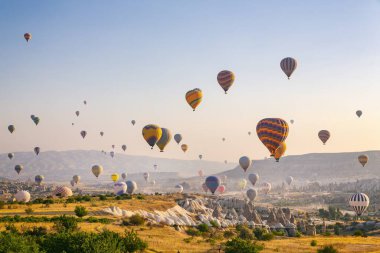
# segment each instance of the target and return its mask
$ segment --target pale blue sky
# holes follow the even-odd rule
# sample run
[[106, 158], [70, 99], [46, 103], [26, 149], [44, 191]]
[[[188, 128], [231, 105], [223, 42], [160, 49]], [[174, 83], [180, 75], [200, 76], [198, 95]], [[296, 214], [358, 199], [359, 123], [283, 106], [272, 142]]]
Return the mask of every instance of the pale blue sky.
[[[289, 154], [321, 152], [357, 151], [380, 148], [380, 103], [379, 99], [380, 87], [380, 1], [301, 1], [134, 1], [10, 1], [0, 0], [0, 152], [27, 151], [38, 145], [44, 150], [99, 149], [110, 150], [110, 145], [128, 144], [128, 153], [186, 159], [195, 159], [201, 152], [206, 159], [237, 161], [241, 154], [259, 158], [269, 155], [255, 135], [255, 124], [263, 117], [281, 117], [288, 121], [294, 119], [287, 142]], [[165, 153], [151, 152], [141, 135], [141, 128], [147, 123], [154, 123], [183, 134], [185, 143], [189, 144], [189, 151], [185, 156], [174, 143], [170, 143]], [[224, 69], [233, 70], [237, 80], [227, 96], [215, 81], [217, 73]], [[204, 100], [195, 113], [185, 102], [184, 94], [195, 87], [204, 90]], [[296, 58], [300, 64], [289, 82], [279, 67], [280, 59], [289, 56]], [[333, 136], [326, 146], [322, 146], [316, 135], [320, 129], [329, 129]], [[36, 129], [30, 119], [30, 113], [41, 117], [41, 123]], [[23, 38], [25, 31], [33, 34], [32, 40], [27, 44]], [[6, 129], [9, 124], [16, 125], [16, 132], [11, 136]], [[84, 142], [78, 133], [83, 129], [88, 131], [88, 137]], [[357, 120], [354, 112], [358, 109], [364, 110], [362, 118]], [[73, 113], [78, 109], [82, 115], [77, 119]], [[106, 135], [101, 139], [98, 133], [102, 129]], [[138, 122], [134, 128], [130, 123], [133, 118]], [[87, 108], [82, 105], [84, 98], [89, 102]], [[224, 144], [221, 140], [222, 136], [228, 139]], [[247, 131], [254, 133], [249, 138]]]

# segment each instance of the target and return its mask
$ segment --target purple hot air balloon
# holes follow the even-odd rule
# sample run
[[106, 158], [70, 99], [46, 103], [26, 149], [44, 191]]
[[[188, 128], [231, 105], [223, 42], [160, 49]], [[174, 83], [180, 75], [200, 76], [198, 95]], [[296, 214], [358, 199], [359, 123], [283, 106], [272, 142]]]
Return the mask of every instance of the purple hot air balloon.
[[220, 179], [218, 177], [214, 176], [210, 176], [206, 178], [205, 182], [207, 187], [211, 192], [213, 194], [214, 194], [216, 190], [217, 190], [221, 183]]

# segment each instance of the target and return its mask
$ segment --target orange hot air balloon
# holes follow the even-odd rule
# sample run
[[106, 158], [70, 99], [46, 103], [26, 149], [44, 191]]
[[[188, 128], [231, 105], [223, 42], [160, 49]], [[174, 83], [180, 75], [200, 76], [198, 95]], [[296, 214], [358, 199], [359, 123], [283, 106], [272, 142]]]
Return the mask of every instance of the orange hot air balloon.
[[360, 155], [358, 158], [359, 163], [364, 167], [367, 163], [368, 161], [368, 156], [366, 155]]
[[280, 158], [283, 156], [286, 150], [286, 143], [284, 142], [282, 142], [278, 148], [277, 148], [275, 152], [274, 157], [276, 160], [276, 162], [279, 162]]
[[200, 103], [201, 103], [203, 95], [201, 90], [197, 88], [192, 90], [191, 90], [187, 92], [185, 97], [187, 102], [193, 109], [194, 112], [195, 110]]
[[188, 145], [187, 144], [183, 144], [182, 143], [181, 148], [183, 151], [184, 152], [186, 152], [188, 149]]
[[287, 122], [285, 120], [278, 118], [267, 118], [258, 122], [256, 129], [257, 135], [260, 140], [266, 147], [269, 151], [271, 156], [274, 156], [276, 150], [280, 145], [287, 137], [289, 129]]

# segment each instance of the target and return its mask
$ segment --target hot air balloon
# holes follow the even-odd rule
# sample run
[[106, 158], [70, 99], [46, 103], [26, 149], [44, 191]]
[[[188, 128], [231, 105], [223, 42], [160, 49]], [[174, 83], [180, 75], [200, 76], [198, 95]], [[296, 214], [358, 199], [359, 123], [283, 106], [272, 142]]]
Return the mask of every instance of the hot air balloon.
[[29, 33], [25, 33], [24, 35], [24, 39], [28, 42], [32, 37], [33, 36]]
[[264, 194], [268, 194], [270, 192], [271, 188], [271, 184], [267, 182], [264, 182], [262, 185], [262, 190]]
[[367, 164], [368, 160], [369, 159], [367, 155], [360, 155], [358, 158], [359, 162], [363, 167]]
[[244, 156], [239, 159], [239, 163], [241, 167], [244, 171], [245, 173], [250, 166], [251, 164], [251, 161], [249, 157], [245, 156]]
[[287, 176], [285, 180], [288, 185], [290, 186], [291, 184], [294, 180], [292, 176]]
[[83, 131], [80, 132], [81, 135], [84, 140], [85, 136], [86, 138], [87, 132], [83, 130]]
[[323, 142], [324, 146], [325, 144], [328, 140], [330, 137], [330, 132], [327, 130], [321, 130], [322, 131], [319, 131], [318, 135], [319, 139]]
[[291, 124], [294, 124], [294, 120], [292, 118], [290, 121]]
[[59, 197], [64, 198], [72, 196], [73, 194], [71, 189], [67, 187], [63, 186], [57, 186], [55, 190], [53, 191], [52, 196], [55, 197]]
[[145, 172], [143, 175], [144, 178], [146, 182], [149, 180], [149, 176], [150, 176], [148, 172]]
[[34, 153], [37, 155], [39, 155], [40, 151], [40, 147], [35, 147], [34, 149]]
[[103, 172], [103, 167], [99, 165], [96, 165], [92, 166], [92, 172], [98, 179], [99, 175]]
[[259, 178], [259, 175], [257, 173], [253, 173], [248, 175], [248, 179], [251, 183], [254, 187]]
[[39, 185], [41, 185], [43, 180], [44, 180], [44, 176], [40, 175], [36, 175], [35, 178], [35, 182]]
[[217, 76], [217, 80], [219, 84], [223, 89], [225, 92], [226, 95], [227, 93], [227, 92], [234, 82], [235, 78], [233, 72], [226, 70], [222, 70], [224, 71], [219, 72]]
[[26, 203], [30, 201], [31, 197], [30, 193], [27, 191], [21, 190], [23, 191], [19, 191], [15, 194], [15, 198], [17, 202], [22, 202]]
[[134, 120], [131, 121], [132, 125], [135, 125], [136, 121]]
[[253, 202], [257, 196], [258, 194], [257, 190], [255, 189], [248, 189], [246, 193], [247, 196], [250, 201]]
[[183, 191], [183, 186], [181, 185], [175, 185], [174, 190], [175, 188], [176, 193], [182, 193]]
[[229, 162], [226, 160], [223, 162], [226, 164]]
[[224, 193], [226, 188], [225, 185], [220, 185], [217, 189], [217, 190], [219, 194], [223, 194]]
[[288, 57], [281, 60], [280, 66], [283, 72], [287, 75], [288, 79], [290, 79], [290, 77], [296, 68], [297, 66], [297, 62], [294, 58]]
[[115, 147], [114, 143], [111, 147], [112, 147], [113, 150]]
[[127, 188], [128, 190], [127, 184], [123, 182], [118, 182], [114, 184], [114, 194], [117, 196], [119, 196], [127, 193]]
[[156, 169], [157, 171], [158, 166], [159, 165], [155, 164], [153, 166], [155, 171]]
[[357, 216], [361, 216], [364, 211], [365, 213], [365, 211], [369, 205], [369, 198], [366, 194], [362, 193], [357, 193], [352, 195], [349, 201], [349, 206], [353, 208], [357, 215]]
[[160, 150], [160, 152], [164, 152], [164, 150], [166, 146], [170, 141], [172, 137], [170, 130], [169, 130], [166, 128], [161, 128], [162, 132], [161, 138], [158, 140], [156, 144]]
[[244, 190], [245, 189], [247, 184], [247, 180], [243, 179], [241, 179], [238, 183], [239, 188], [242, 190]]
[[85, 100], [83, 101], [84, 105], [87, 105], [87, 101]]
[[211, 192], [213, 195], [217, 189], [220, 185], [220, 179], [218, 177], [214, 176], [211, 176], [207, 177], [205, 181], [206, 185]]
[[195, 110], [200, 103], [201, 103], [203, 95], [201, 90], [197, 88], [192, 90], [191, 90], [187, 92], [185, 97], [188, 104], [192, 107], [193, 111], [195, 111]]
[[198, 156], [201, 161], [203, 157], [203, 156], [201, 153], [199, 156]]
[[224, 138], [222, 138], [223, 143], [226, 139]]
[[278, 162], [279, 162], [280, 159], [284, 154], [286, 150], [286, 143], [284, 142], [282, 142], [278, 148], [277, 148], [275, 152], [274, 157], [277, 163]]
[[128, 147], [124, 144], [123, 146], [122, 144], [122, 150], [125, 152], [127, 148]]
[[70, 182], [70, 184], [73, 188], [75, 184], [75, 183], [72, 179]]
[[178, 145], [180, 143], [182, 139], [182, 135], [180, 134], [175, 134], [174, 137], [174, 139], [177, 143]]
[[132, 194], [137, 190], [137, 186], [136, 182], [132, 181], [128, 181], [126, 182], [127, 186], [127, 190], [128, 194]]
[[186, 152], [188, 149], [188, 145], [187, 144], [183, 144], [182, 143], [181, 148], [183, 151], [184, 152]]
[[199, 176], [202, 177], [204, 176], [203, 170], [199, 170], [198, 173]]
[[249, 130], [248, 135], [251, 135], [251, 132]]
[[38, 125], [40, 121], [39, 117], [34, 116], [36, 115], [31, 115], [31, 118], [33, 122], [34, 122], [36, 126]]
[[142, 131], [142, 134], [145, 140], [151, 147], [152, 150], [154, 146], [161, 137], [162, 135], [162, 130], [159, 126], [151, 124], [149, 124], [144, 127]]
[[75, 113], [77, 117], [79, 116], [80, 112], [78, 111], [75, 112]]
[[110, 155], [113, 159], [114, 157], [115, 153], [116, 152], [112, 151], [111, 150]]
[[121, 175], [123, 180], [126, 180], [127, 176], [127, 173], [122, 173]]
[[115, 173], [111, 175], [111, 179], [114, 183], [115, 182], [119, 180], [119, 174]]
[[19, 175], [20, 173], [23, 169], [24, 167], [21, 165], [17, 165], [15, 166], [15, 170]]
[[74, 183], [77, 184], [80, 182], [80, 176], [78, 175], [74, 175], [73, 178], [72, 177]]
[[203, 183], [202, 186], [203, 191], [206, 193], [207, 193], [208, 189], [207, 185], [205, 184], [207, 183]]
[[362, 111], [361, 110], [357, 110], [356, 113], [356, 115], [360, 118], [362, 114]]
[[153, 187], [156, 183], [156, 181], [155, 180], [151, 180], [150, 183]]
[[104, 136], [104, 132], [102, 130], [100, 133], [100, 136], [104, 137], [102, 136]]
[[12, 133], [16, 130], [15, 129], [14, 125], [9, 125], [8, 128], [9, 132]]
[[8, 158], [11, 160], [14, 156], [14, 154], [12, 153], [8, 153]]
[[283, 120], [279, 118], [267, 118], [258, 122], [256, 129], [257, 135], [260, 140], [266, 147], [269, 151], [272, 157], [273, 155], [274, 157], [275, 150], [279, 147], [282, 142], [284, 142], [287, 137], [289, 129], [288, 124]]

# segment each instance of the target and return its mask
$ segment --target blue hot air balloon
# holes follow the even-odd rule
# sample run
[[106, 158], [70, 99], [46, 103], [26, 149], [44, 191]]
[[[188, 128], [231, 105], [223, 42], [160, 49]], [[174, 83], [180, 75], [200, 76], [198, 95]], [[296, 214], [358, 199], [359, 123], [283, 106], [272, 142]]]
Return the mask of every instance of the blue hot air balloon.
[[205, 183], [207, 187], [211, 192], [213, 195], [214, 193], [217, 189], [220, 186], [221, 182], [219, 178], [215, 176], [210, 176], [206, 178]]

